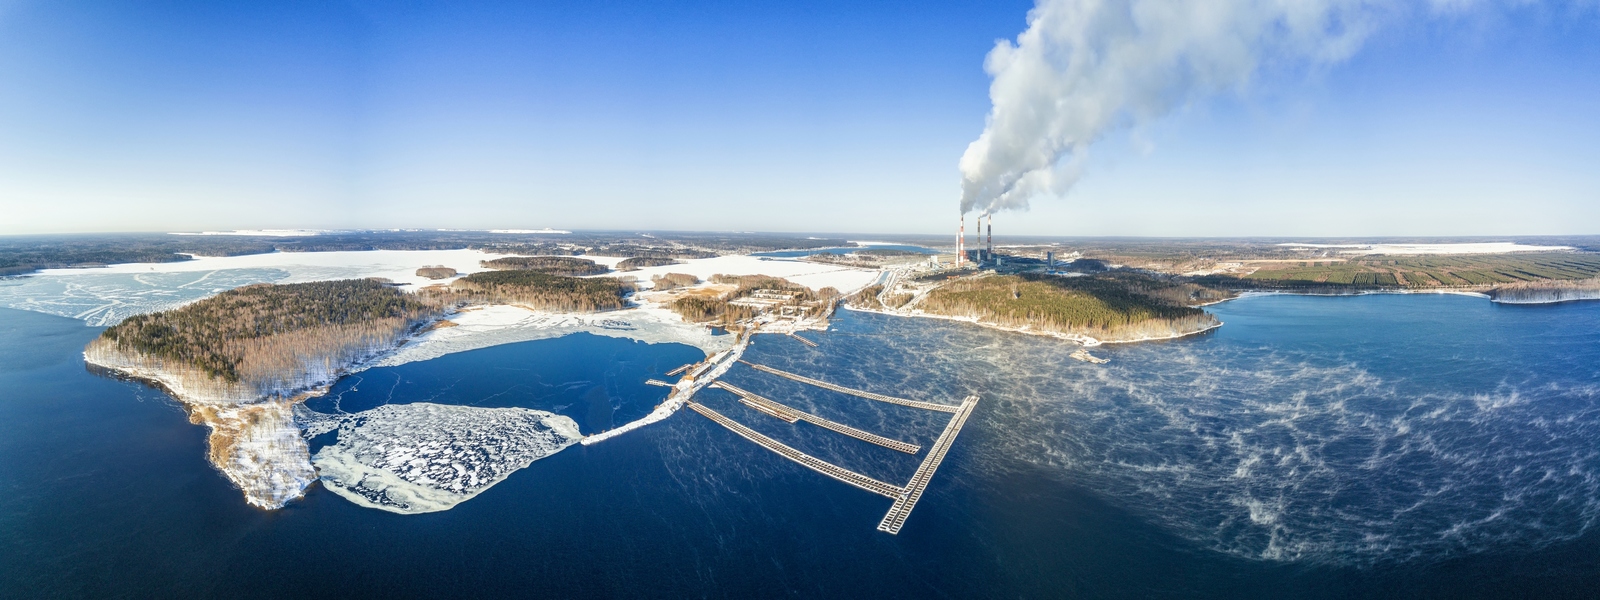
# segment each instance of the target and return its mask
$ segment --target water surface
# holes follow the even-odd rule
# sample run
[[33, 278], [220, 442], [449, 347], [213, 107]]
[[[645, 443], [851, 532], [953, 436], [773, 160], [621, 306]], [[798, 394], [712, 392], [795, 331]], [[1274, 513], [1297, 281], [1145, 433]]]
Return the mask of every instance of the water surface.
[[[887, 597], [1584, 597], [1600, 582], [1595, 529], [1600, 468], [1600, 302], [1514, 308], [1452, 296], [1262, 297], [1211, 307], [1227, 325], [1212, 333], [1171, 342], [1100, 348], [1104, 367], [1069, 360], [1070, 345], [953, 323], [844, 312], [814, 350], [782, 336], [759, 336], [745, 359], [857, 387], [946, 403], [974, 393], [984, 398], [900, 536], [874, 531], [889, 502], [787, 462], [689, 411], [625, 436], [544, 459], [451, 511], [407, 517], [358, 507], [314, 485], [305, 499], [274, 513], [252, 509], [204, 461], [204, 432], [158, 391], [86, 373], [78, 350], [99, 331], [60, 316], [0, 311], [0, 596], [80, 595], [316, 597], [541, 595], [546, 596]], [[313, 404], [325, 411], [421, 401], [558, 410], [592, 432], [649, 410], [666, 391], [641, 384], [696, 353], [686, 347], [573, 336], [491, 348], [359, 374]], [[880, 434], [926, 445], [938, 434], [946, 415], [874, 403], [780, 379], [740, 366], [727, 379], [746, 389]], [[755, 413], [718, 389], [697, 399], [801, 450], [887, 481], [903, 481], [921, 459]]]

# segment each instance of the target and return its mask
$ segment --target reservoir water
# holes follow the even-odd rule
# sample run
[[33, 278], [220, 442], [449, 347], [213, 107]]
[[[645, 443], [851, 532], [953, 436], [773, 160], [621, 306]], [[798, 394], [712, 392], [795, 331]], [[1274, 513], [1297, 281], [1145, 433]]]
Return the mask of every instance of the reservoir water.
[[[977, 393], [983, 400], [899, 536], [874, 531], [889, 502], [790, 463], [689, 411], [602, 444], [574, 447], [543, 459], [450, 511], [404, 516], [359, 507], [317, 487], [281, 511], [253, 510], [204, 460], [205, 432], [158, 390], [88, 373], [78, 352], [100, 330], [73, 319], [0, 308], [0, 596], [364, 597], [368, 596], [733, 597], [1588, 597], [1600, 582], [1600, 534], [1600, 303], [1508, 307], [1460, 296], [1376, 295], [1353, 297], [1255, 296], [1210, 307], [1227, 325], [1211, 333], [1181, 340], [1095, 349], [1111, 363], [1093, 366], [1066, 357], [1076, 346], [956, 323], [844, 312], [813, 349], [785, 336], [758, 336], [745, 360], [868, 390], [947, 403]], [[579, 335], [478, 350], [356, 374], [308, 406], [326, 412], [414, 402], [536, 408], [571, 415], [588, 434], [648, 413], [667, 390], [642, 383], [700, 355], [696, 349]], [[726, 379], [742, 388], [862, 429], [927, 446], [948, 415], [868, 402], [739, 367]], [[696, 400], [807, 453], [887, 481], [905, 481], [920, 458], [755, 413], [721, 390], [705, 390]]]

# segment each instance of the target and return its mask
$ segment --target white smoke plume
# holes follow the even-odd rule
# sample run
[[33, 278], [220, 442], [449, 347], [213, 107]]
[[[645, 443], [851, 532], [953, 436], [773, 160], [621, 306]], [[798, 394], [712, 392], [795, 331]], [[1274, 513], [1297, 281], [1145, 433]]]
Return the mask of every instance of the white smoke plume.
[[1030, 198], [1042, 194], [1063, 195], [1079, 178], [1091, 145], [1113, 130], [1154, 120], [1199, 97], [1244, 86], [1266, 64], [1281, 62], [1287, 66], [1325, 64], [1340, 61], [1356, 51], [1381, 16], [1403, 0], [1040, 0], [1028, 17], [1028, 28], [1014, 42], [1002, 39], [986, 57], [985, 68], [993, 79], [990, 91], [993, 107], [982, 135], [967, 148], [959, 163], [962, 176], [961, 214], [1027, 208]]

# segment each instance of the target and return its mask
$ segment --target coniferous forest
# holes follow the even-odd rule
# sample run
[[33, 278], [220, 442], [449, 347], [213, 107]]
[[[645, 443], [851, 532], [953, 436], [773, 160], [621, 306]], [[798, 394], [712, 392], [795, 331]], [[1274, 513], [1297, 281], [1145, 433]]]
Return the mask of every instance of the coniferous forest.
[[263, 284], [241, 287], [173, 310], [133, 316], [104, 332], [90, 348], [132, 353], [161, 361], [165, 365], [197, 369], [209, 377], [233, 383], [259, 380], [318, 357], [334, 357], [393, 342], [414, 326], [441, 314], [445, 305], [441, 298], [412, 295], [371, 279], [362, 279], [277, 285]]
[[1123, 272], [1081, 277], [1065, 277], [1037, 274], [1001, 275], [966, 278], [952, 282], [931, 291], [914, 308], [927, 313], [950, 316], [971, 317], [986, 323], [1060, 333], [1079, 333], [1110, 340], [1158, 337], [1204, 329], [1216, 325], [1216, 318], [1195, 306], [1229, 297], [1227, 293], [1192, 284], [1171, 282], [1141, 274]]
[[447, 296], [468, 303], [513, 304], [544, 310], [589, 312], [620, 309], [626, 306], [625, 296], [632, 291], [632, 286], [615, 278], [589, 278], [571, 277], [535, 270], [482, 271], [451, 282]]
[[586, 259], [563, 256], [514, 256], [482, 261], [480, 263], [483, 267], [500, 270], [534, 270], [556, 275], [573, 276], [599, 275], [609, 272], [609, 268]]

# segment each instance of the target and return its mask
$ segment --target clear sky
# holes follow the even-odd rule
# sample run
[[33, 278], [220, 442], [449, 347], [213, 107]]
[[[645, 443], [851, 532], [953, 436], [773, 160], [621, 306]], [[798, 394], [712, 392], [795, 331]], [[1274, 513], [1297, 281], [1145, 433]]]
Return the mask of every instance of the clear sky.
[[[990, 104], [984, 57], [998, 39], [1013, 39], [1026, 28], [1030, 2], [454, 2], [0, 2], [0, 234], [258, 228], [362, 228], [407, 227], [726, 230], [930, 233], [953, 230], [960, 193], [957, 160], [983, 129]], [[1375, 30], [1352, 58], [1323, 66], [1267, 68], [1238, 90], [1197, 100], [1152, 123], [1110, 135], [1095, 147], [1080, 183], [1062, 197], [1035, 198], [1031, 211], [997, 216], [997, 230], [1045, 235], [1483, 235], [1600, 233], [1600, 3], [1491, 3], [1455, 2], [1450, 9], [1401, 3], [1377, 12]]]

